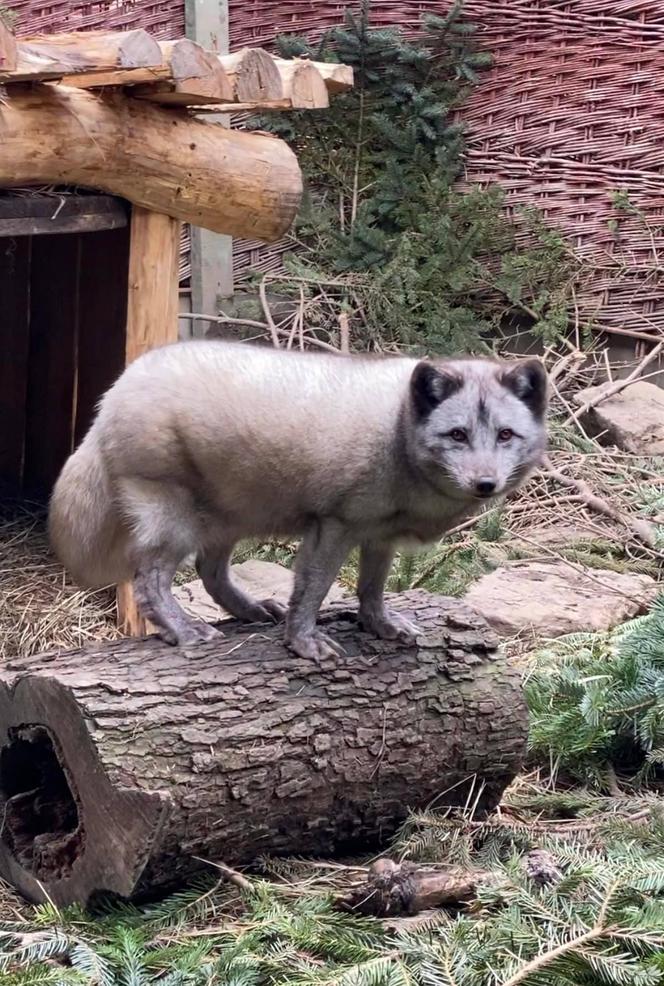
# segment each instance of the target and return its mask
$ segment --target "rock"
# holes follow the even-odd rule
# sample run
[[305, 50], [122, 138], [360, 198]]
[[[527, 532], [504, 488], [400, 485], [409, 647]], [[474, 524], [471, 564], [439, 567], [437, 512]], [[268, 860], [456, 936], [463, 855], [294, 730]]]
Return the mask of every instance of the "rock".
[[507, 564], [482, 578], [469, 589], [464, 601], [482, 616], [501, 636], [510, 637], [529, 630], [539, 637], [554, 637], [578, 631], [601, 631], [644, 612], [659, 592], [655, 579], [645, 575], [584, 568], [558, 560], [545, 561], [518, 561]]
[[[278, 564], [255, 559], [251, 559], [230, 567], [234, 579], [242, 589], [257, 599], [274, 598], [286, 604], [290, 598], [293, 582], [293, 573], [288, 569]], [[205, 590], [200, 579], [173, 588], [173, 594], [188, 614], [210, 622], [217, 622], [221, 619], [228, 619], [223, 610], [215, 604]], [[347, 593], [338, 583], [334, 583], [324, 603], [329, 603], [343, 598]]]
[[[581, 417], [581, 423], [588, 433], [606, 445], [612, 444], [627, 452], [651, 456], [664, 454], [664, 390], [646, 381], [636, 381], [624, 390], [585, 412]], [[579, 407], [594, 399], [611, 384], [607, 383], [582, 390], [573, 399]]]

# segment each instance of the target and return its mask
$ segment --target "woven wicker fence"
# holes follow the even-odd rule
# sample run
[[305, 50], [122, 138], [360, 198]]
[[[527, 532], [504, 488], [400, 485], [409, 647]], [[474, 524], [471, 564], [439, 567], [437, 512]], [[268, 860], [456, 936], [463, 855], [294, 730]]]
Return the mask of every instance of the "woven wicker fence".
[[[588, 263], [589, 274], [578, 297], [580, 319], [621, 334], [664, 335], [664, 287], [659, 256], [664, 249], [664, 0], [466, 0], [465, 14], [479, 26], [479, 43], [494, 54], [495, 63], [464, 108], [463, 117], [468, 126], [467, 181], [499, 184], [506, 190], [510, 206], [536, 205], [548, 222], [559, 226]], [[308, 34], [312, 38], [342, 19], [345, 3], [256, 0], [229, 0], [231, 46], [271, 44], [278, 33]], [[374, 26], [398, 25], [410, 35], [417, 31], [422, 11], [449, 9], [449, 0], [429, 4], [377, 1], [371, 7]], [[239, 282], [247, 269], [276, 270], [288, 243], [269, 248], [237, 242], [234, 264]], [[629, 215], [616, 209], [614, 198], [617, 190], [625, 191], [636, 211]]]
[[62, 32], [85, 29], [122, 30], [142, 28], [161, 39], [179, 38], [184, 34], [184, 0], [109, 0], [105, 2], [81, 2], [77, 0], [3, 0], [3, 6], [14, 12], [17, 18], [15, 28], [18, 35]]

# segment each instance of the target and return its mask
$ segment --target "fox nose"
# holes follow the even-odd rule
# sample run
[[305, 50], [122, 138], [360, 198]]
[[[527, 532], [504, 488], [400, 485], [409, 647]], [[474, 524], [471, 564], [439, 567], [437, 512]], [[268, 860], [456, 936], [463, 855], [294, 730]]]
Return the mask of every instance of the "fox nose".
[[476, 481], [476, 491], [479, 496], [488, 497], [495, 491], [497, 484], [495, 480], [484, 478]]

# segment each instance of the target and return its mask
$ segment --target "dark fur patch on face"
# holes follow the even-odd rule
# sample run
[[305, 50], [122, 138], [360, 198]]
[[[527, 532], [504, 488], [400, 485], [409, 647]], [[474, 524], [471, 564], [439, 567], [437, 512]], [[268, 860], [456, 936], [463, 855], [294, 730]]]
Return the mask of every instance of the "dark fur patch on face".
[[535, 418], [540, 419], [544, 416], [548, 401], [548, 381], [546, 372], [542, 363], [535, 358], [518, 362], [501, 374], [500, 382], [527, 406]]
[[413, 405], [419, 417], [425, 417], [445, 400], [458, 391], [463, 385], [463, 380], [458, 374], [444, 370], [439, 370], [430, 363], [423, 361], [418, 363], [413, 372], [410, 386]]
[[477, 413], [478, 421], [481, 425], [485, 425], [488, 423], [489, 415], [487, 404], [483, 398], [480, 398], [478, 402], [478, 408]]

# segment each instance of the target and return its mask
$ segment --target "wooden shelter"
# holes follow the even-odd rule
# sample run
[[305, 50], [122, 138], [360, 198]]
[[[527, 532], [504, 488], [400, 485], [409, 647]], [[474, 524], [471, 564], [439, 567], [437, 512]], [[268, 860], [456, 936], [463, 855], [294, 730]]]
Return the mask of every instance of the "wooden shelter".
[[[266, 134], [237, 132], [199, 118], [196, 113], [243, 108], [324, 108], [329, 94], [352, 86], [352, 71], [345, 66], [326, 66], [303, 60], [283, 61], [258, 48], [219, 56], [186, 39], [158, 43], [144, 31], [91, 32], [18, 39], [0, 22], [0, 143], [0, 308], [4, 316], [0, 328], [0, 487], [12, 495], [46, 498], [63, 464], [89, 426], [97, 401], [127, 363], [149, 348], [177, 339], [177, 277], [181, 222], [217, 232], [274, 241], [290, 227], [301, 198], [301, 175], [295, 156], [285, 143]], [[121, 589], [120, 617], [129, 630], [139, 630], [129, 593]]]

